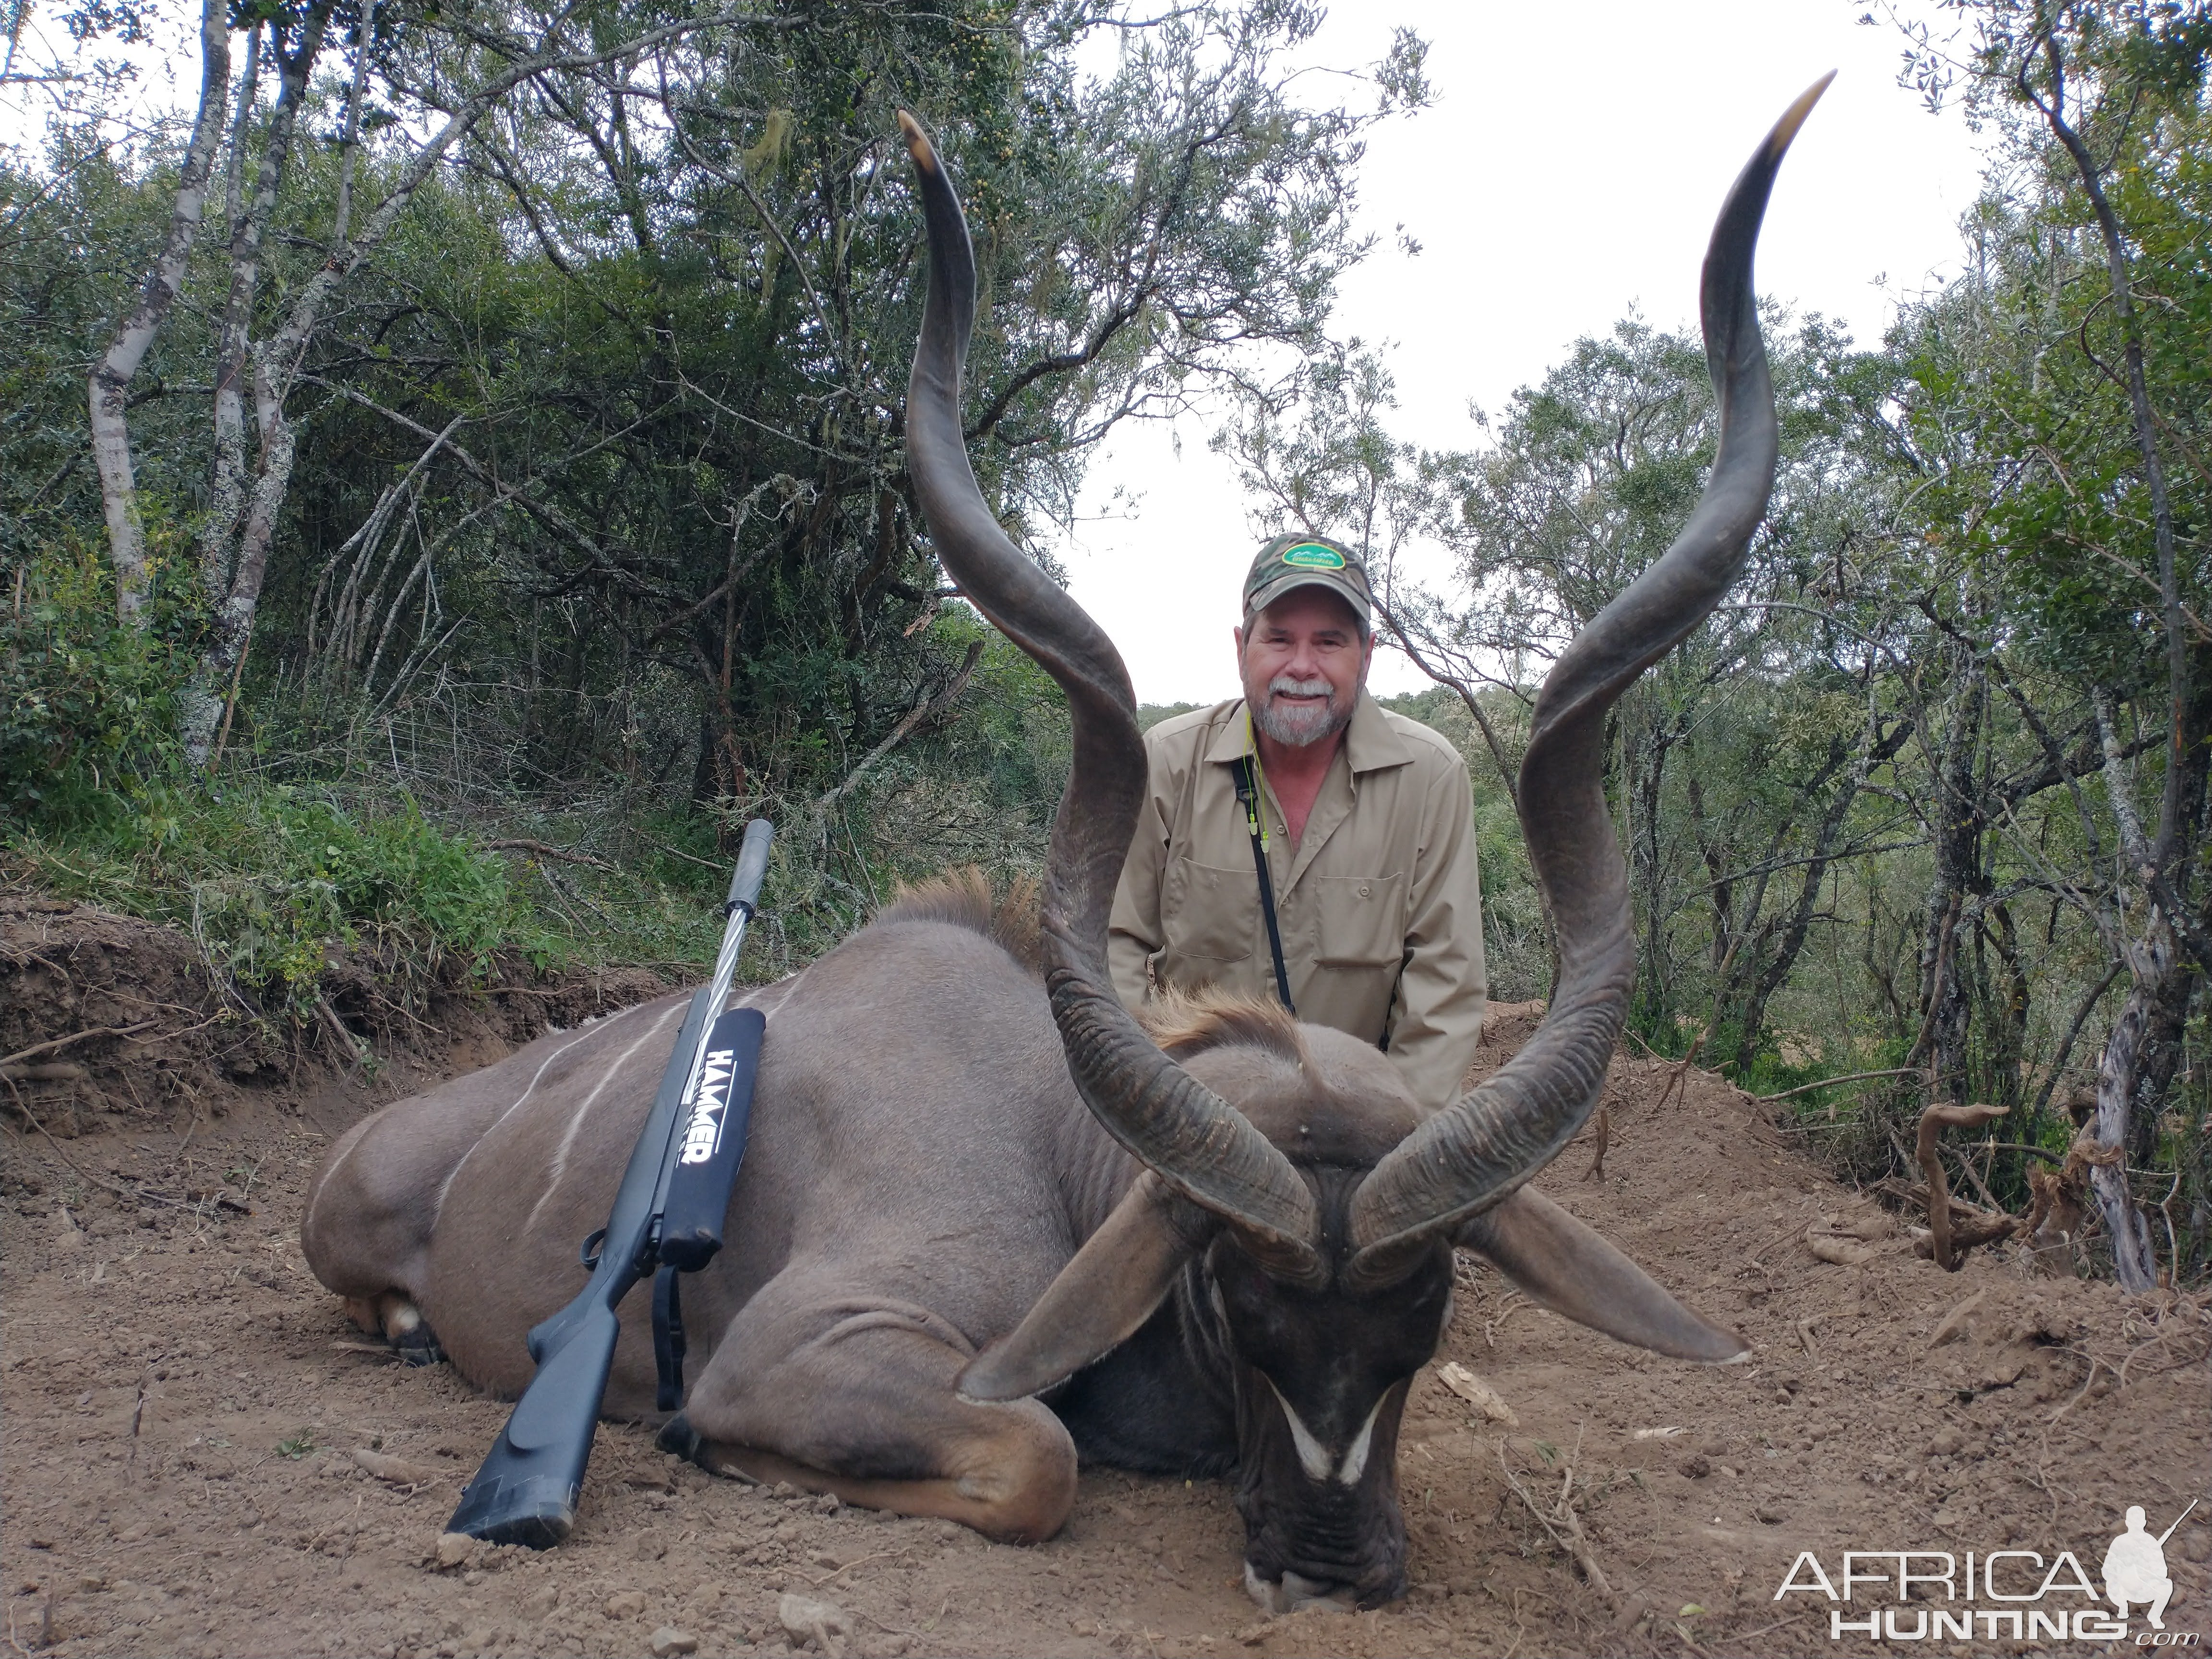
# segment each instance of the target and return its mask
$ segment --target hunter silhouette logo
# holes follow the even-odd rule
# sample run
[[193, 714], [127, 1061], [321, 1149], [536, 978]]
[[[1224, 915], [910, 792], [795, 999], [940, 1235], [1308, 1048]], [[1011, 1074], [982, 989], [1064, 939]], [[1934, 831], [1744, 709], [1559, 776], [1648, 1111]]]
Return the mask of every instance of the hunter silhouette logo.
[[2141, 1505], [2130, 1506], [2125, 1512], [2126, 1530], [2112, 1540], [2103, 1560], [2105, 1595], [2123, 1620], [2128, 1616], [2130, 1603], [2146, 1604], [2146, 1617], [2154, 1630], [2164, 1631], [2163, 1613], [2174, 1589], [2166, 1570], [2162, 1547], [2197, 1504], [2194, 1499], [2166, 1530], [2154, 1540], [2146, 1530], [2146, 1511]]
[[2062, 1551], [2047, 1561], [2039, 1551], [2008, 1548], [1963, 1553], [1929, 1550], [1846, 1551], [1833, 1577], [1812, 1551], [1800, 1552], [1774, 1595], [1777, 1601], [1793, 1593], [1816, 1595], [1840, 1606], [1831, 1607], [1830, 1639], [1857, 1635], [1880, 1641], [1998, 1639], [2103, 1642], [2128, 1639], [2130, 1607], [2141, 1607], [2149, 1627], [2134, 1634], [2133, 1645], [2149, 1648], [2197, 1646], [2196, 1632], [2167, 1632], [2163, 1616], [2175, 1588], [2165, 1565], [2164, 1546], [2197, 1504], [2194, 1499], [2161, 1534], [2148, 1534], [2145, 1510], [2137, 1504], [2124, 1510], [2125, 1530], [2112, 1540], [2102, 1561], [2102, 1592], [2072, 1552]]
[[710, 1160], [720, 1146], [723, 1109], [732, 1067], [734, 1050], [722, 1049], [709, 1052], [702, 1069], [692, 1112], [685, 1128], [679, 1163], [695, 1165]]

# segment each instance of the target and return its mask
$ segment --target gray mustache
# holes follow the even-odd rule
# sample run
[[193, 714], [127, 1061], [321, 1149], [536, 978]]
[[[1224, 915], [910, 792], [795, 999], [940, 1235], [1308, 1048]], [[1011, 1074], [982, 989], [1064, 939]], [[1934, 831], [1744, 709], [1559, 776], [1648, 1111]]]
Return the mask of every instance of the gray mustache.
[[1328, 680], [1300, 681], [1287, 676], [1279, 676], [1268, 684], [1267, 690], [1272, 694], [1314, 696], [1332, 696], [1334, 688]]

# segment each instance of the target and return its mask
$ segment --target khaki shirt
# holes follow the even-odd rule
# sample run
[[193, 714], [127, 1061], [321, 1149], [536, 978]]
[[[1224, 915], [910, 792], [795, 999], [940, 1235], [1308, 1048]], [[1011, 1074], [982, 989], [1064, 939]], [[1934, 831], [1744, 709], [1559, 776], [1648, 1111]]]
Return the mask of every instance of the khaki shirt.
[[[1418, 722], [1382, 709], [1364, 690], [1294, 854], [1280, 807], [1262, 776], [1270, 868], [1291, 993], [1300, 1018], [1383, 1042], [1426, 1111], [1450, 1103], [1479, 1042], [1487, 993], [1470, 788], [1464, 760], [1444, 738]], [[1245, 817], [1236, 796], [1236, 764], [1250, 741], [1242, 699], [1162, 722], [1147, 732], [1148, 793], [1112, 910], [1108, 960], [1124, 1006], [1138, 1006], [1155, 983], [1192, 992], [1213, 985], [1274, 1000], [1273, 972]]]

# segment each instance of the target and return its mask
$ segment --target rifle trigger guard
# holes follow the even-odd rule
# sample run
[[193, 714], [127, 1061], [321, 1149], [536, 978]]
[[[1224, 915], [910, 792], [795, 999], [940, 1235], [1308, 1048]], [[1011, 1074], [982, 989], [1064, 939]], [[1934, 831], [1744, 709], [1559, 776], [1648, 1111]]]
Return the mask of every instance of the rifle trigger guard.
[[596, 1271], [600, 1261], [602, 1248], [609, 1230], [602, 1226], [587, 1236], [580, 1248], [580, 1262], [588, 1271]]

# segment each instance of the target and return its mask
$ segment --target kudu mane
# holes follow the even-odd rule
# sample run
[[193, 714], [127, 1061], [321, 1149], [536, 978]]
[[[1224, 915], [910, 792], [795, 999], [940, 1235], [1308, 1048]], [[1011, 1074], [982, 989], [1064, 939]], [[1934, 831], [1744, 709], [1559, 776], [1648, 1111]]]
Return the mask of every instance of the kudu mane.
[[[986, 872], [972, 865], [896, 888], [893, 899], [872, 919], [874, 927], [921, 921], [951, 925], [988, 938], [1040, 981], [1044, 972], [1040, 952], [1042, 886], [1033, 878], [1018, 877], [996, 894]], [[1273, 1001], [1239, 992], [1210, 988], [1190, 991], [1164, 988], [1138, 1014], [1139, 1023], [1160, 1049], [1182, 1060], [1231, 1046], [1252, 1048], [1275, 1060], [1304, 1066], [1311, 1058], [1296, 1019]]]
[[983, 936], [1000, 946], [1029, 973], [1041, 980], [1044, 974], [1039, 948], [1041, 898], [1039, 884], [1031, 877], [1015, 878], [1000, 894], [994, 895], [988, 876], [973, 866], [944, 872], [920, 883], [900, 884], [891, 902], [875, 915], [872, 927], [920, 921], [945, 923]]
[[1161, 1050], [1182, 1061], [1210, 1051], [1230, 1047], [1247, 1047], [1295, 1066], [1305, 1066], [1311, 1058], [1297, 1021], [1277, 1004], [1247, 994], [1210, 988], [1191, 993], [1170, 990], [1159, 993], [1139, 1013], [1139, 1023]]

